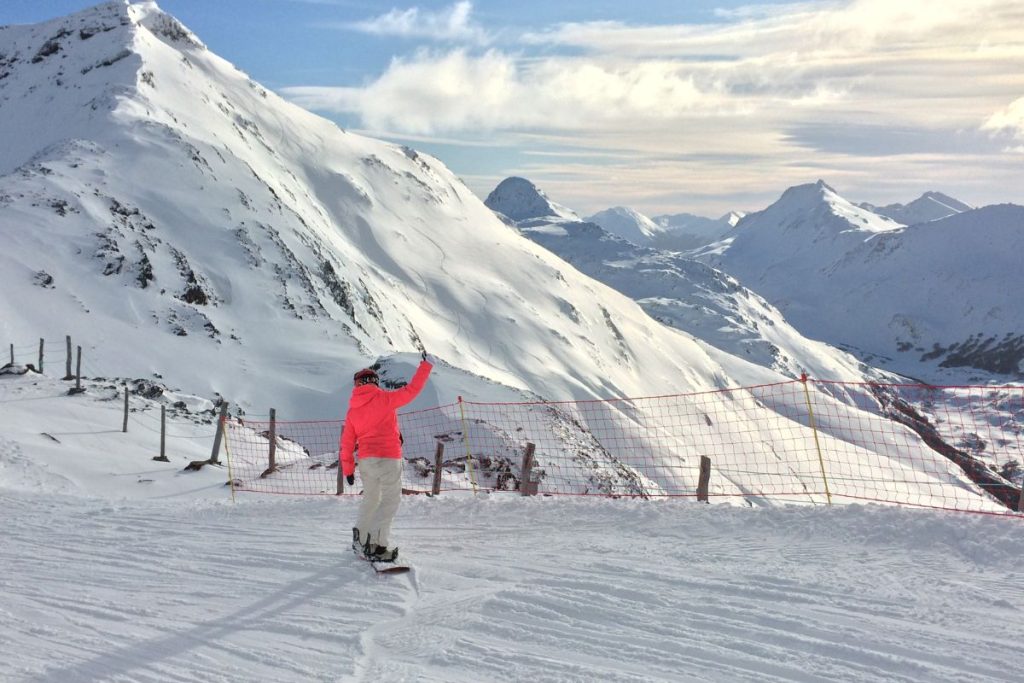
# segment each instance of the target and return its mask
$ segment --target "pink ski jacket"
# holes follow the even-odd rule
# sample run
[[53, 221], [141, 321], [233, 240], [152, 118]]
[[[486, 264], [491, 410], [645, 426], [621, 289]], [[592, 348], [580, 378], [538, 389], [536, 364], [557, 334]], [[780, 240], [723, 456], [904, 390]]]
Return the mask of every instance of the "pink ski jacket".
[[353, 389], [339, 444], [339, 460], [345, 476], [353, 474], [355, 469], [354, 451], [358, 446], [360, 458], [401, 458], [401, 447], [396, 410], [412, 401], [423, 389], [433, 365], [424, 359], [419, 365], [413, 377], [405, 387], [394, 391], [386, 391], [373, 384], [364, 384]]

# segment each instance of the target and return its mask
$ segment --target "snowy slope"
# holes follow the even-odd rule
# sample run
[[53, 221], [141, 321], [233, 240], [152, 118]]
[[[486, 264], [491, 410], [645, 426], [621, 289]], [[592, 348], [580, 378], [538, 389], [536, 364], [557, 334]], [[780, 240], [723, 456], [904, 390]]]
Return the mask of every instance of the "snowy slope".
[[860, 203], [859, 206], [906, 225], [910, 225], [937, 220], [971, 210], [973, 207], [940, 192], [930, 191], [906, 205], [897, 203], [879, 207], [866, 203]]
[[15, 681], [398, 681], [783, 681], [838, 680], [856, 682], [1017, 681], [1023, 653], [1019, 559], [1024, 551], [1024, 526], [1017, 520], [864, 507], [761, 510], [669, 502], [557, 499], [414, 497], [404, 500], [393, 533], [416, 570], [405, 576], [378, 578], [345, 548], [359, 500], [242, 498], [238, 502], [178, 499], [114, 502], [108, 500], [0, 492], [0, 512], [9, 523], [0, 558], [0, 613], [0, 679]]
[[[212, 429], [210, 414], [174, 411], [167, 464], [152, 461], [158, 442], [152, 414], [161, 401], [132, 395], [129, 432], [119, 433], [120, 403], [114, 390], [92, 382], [86, 395], [66, 396], [59, 380], [28, 376], [0, 378], [0, 515], [7, 523], [0, 555], [0, 680], [92, 681], [525, 680], [677, 681], [682, 680], [1015, 681], [1021, 654], [1023, 588], [1013, 578], [1024, 548], [1024, 528], [1018, 519], [854, 505], [767, 508], [668, 501], [469, 495], [407, 496], [399, 511], [392, 535], [415, 570], [406, 576], [378, 578], [346, 548], [359, 497], [295, 498], [239, 494], [234, 505], [223, 483], [228, 469], [214, 466], [184, 473], [183, 463], [206, 456]], [[200, 412], [208, 406], [190, 396], [172, 396]]]
[[907, 227], [849, 203], [821, 181], [788, 189], [774, 205], [744, 218], [729, 239], [696, 252], [698, 258], [729, 273], [773, 303], [802, 334], [850, 349], [874, 365], [938, 383], [985, 380], [994, 375], [1018, 379], [1024, 371], [1024, 334], [1019, 323], [1024, 317], [1024, 303], [1016, 294], [1024, 284], [1018, 262], [1024, 246], [1024, 206], [1001, 205], [961, 212], [947, 218]]

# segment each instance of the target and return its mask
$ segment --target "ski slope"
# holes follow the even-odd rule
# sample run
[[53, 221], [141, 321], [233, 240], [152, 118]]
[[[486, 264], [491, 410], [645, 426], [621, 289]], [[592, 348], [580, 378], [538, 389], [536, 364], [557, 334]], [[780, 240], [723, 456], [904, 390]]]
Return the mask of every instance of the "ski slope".
[[233, 506], [229, 499], [112, 500], [9, 491], [0, 492], [2, 515], [8, 522], [0, 565], [0, 680], [61, 681], [300, 681], [327, 680], [508, 681], [537, 680], [666, 681], [713, 680], [746, 681], [1019, 681], [1024, 644], [1019, 559], [1024, 551], [1024, 527], [1015, 519], [925, 513], [873, 507], [757, 509], [672, 502], [491, 497], [406, 498], [394, 534], [416, 570], [400, 577], [379, 577], [345, 548], [358, 500], [243, 497]]

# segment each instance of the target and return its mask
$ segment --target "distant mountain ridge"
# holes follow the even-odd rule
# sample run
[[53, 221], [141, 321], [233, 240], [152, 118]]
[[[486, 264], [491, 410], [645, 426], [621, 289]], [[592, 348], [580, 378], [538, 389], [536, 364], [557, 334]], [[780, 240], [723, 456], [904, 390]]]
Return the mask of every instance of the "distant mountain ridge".
[[973, 207], [940, 192], [930, 191], [924, 193], [921, 197], [905, 205], [897, 203], [879, 207], [866, 203], [861, 203], [857, 205], [906, 225], [910, 225], [937, 220], [971, 210]]
[[[801, 336], [773, 306], [726, 274], [678, 252], [639, 245], [595, 222], [566, 219], [551, 215], [546, 218], [530, 218], [513, 223], [523, 234], [567, 261], [584, 273], [633, 298], [656, 320], [692, 335], [720, 350], [791, 377], [799, 377], [803, 371], [817, 376], [837, 376], [878, 379], [882, 376], [847, 353]], [[614, 214], [620, 222], [632, 221], [635, 211], [603, 212], [605, 220]], [[538, 197], [547, 197], [531, 183]], [[493, 208], [498, 205], [489, 198], [487, 204]], [[519, 182], [520, 189], [525, 192], [530, 189]], [[727, 222], [722, 229], [731, 229]]]
[[[1024, 244], [1024, 207], [1003, 205], [973, 209], [942, 193], [929, 193], [893, 215], [924, 217], [922, 206], [941, 206], [948, 216], [908, 225], [844, 198], [823, 180], [785, 189], [779, 199], [764, 210], [743, 216], [732, 226], [723, 218], [721, 238], [677, 256], [657, 248], [672, 232], [663, 230], [653, 238], [629, 223], [642, 213], [620, 209], [595, 215], [605, 219], [605, 225], [555, 218], [534, 220], [516, 224], [525, 234], [590, 275], [635, 298], [652, 316], [740, 356], [752, 354], [755, 362], [791, 374], [800, 363], [811, 364], [811, 338], [854, 352], [864, 363], [938, 383], [1024, 377], [1024, 331], [1014, 320], [1024, 319], [1024, 310], [1013, 294], [1023, 282], [1014, 261]], [[780, 330], [792, 324], [801, 332], [764, 336], [754, 321], [769, 322]], [[749, 286], [746, 301], [767, 300], [741, 312], [741, 300], [721, 293], [742, 291]], [[719, 270], [702, 271], [689, 260], [694, 258]], [[632, 242], [608, 227], [634, 235]]]
[[847, 201], [823, 181], [789, 189], [770, 207], [744, 217], [729, 240], [694, 252], [693, 256], [728, 272], [775, 304], [795, 326], [809, 336], [854, 350], [870, 363], [912, 376], [944, 376], [942, 370], [960, 369], [961, 378], [986, 380], [986, 372], [1018, 379], [1024, 374], [1024, 305], [1014, 293], [1024, 284], [1016, 258], [1024, 248], [1024, 206], [999, 205], [953, 213], [948, 217], [908, 226]]
[[617, 206], [599, 212], [585, 219], [612, 233], [637, 245], [658, 249], [679, 251], [697, 248], [724, 238], [743, 216], [741, 212], [731, 212], [718, 219], [712, 219], [687, 213], [664, 215], [651, 218], [629, 207]]

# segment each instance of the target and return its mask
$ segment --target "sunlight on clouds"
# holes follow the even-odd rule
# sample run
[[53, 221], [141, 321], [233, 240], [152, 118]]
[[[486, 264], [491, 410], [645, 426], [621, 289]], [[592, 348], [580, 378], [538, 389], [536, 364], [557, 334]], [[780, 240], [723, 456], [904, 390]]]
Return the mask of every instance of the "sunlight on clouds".
[[392, 9], [388, 13], [363, 21], [347, 24], [346, 27], [373, 35], [424, 38], [435, 40], [459, 40], [482, 44], [489, 41], [487, 33], [483, 28], [471, 21], [472, 3], [464, 0], [439, 11], [435, 12], [414, 7], [406, 10]]
[[[1024, 141], [1024, 97], [1020, 97], [1005, 108], [992, 115], [982, 126], [983, 130], [999, 133], [1008, 133], [1018, 140]], [[1015, 147], [1011, 149], [1016, 152], [1024, 151], [1023, 147]]]
[[[519, 36], [514, 43], [481, 51], [468, 46], [485, 31], [471, 18], [472, 4], [462, 1], [440, 11], [396, 10], [358, 24], [359, 30], [386, 35], [415, 36], [462, 41], [460, 49], [418, 51], [395, 58], [376, 79], [359, 88], [287, 87], [284, 94], [304, 107], [355, 116], [368, 131], [390, 131], [401, 136], [496, 136], [524, 154], [558, 143], [558, 156], [532, 155], [534, 163], [513, 172], [568, 189], [560, 201], [585, 209], [616, 186], [653, 201], [683, 192], [679, 178], [685, 178], [687, 193], [731, 193], [760, 198], [752, 186], [810, 182], [822, 176], [837, 186], [848, 180], [851, 191], [877, 180], [880, 166], [902, 186], [957, 174], [995, 187], [1022, 171], [991, 170], [1005, 160], [996, 156], [1024, 145], [1024, 88], [1023, 2], [1016, 0], [937, 2], [930, 0], [854, 0], [749, 7], [718, 13], [718, 24], [636, 25], [606, 21], [564, 23]], [[1005, 136], [1015, 147], [1001, 147], [988, 137]], [[921, 158], [943, 167], [925, 170]], [[873, 199], [907, 201], [899, 196]]]
[[392, 129], [417, 134], [470, 129], [534, 128], [581, 129], [599, 127], [606, 123], [640, 122], [653, 119], [668, 120], [695, 109], [709, 110], [721, 103], [714, 91], [703, 91], [673, 62], [603, 63], [597, 61], [555, 58], [522, 64], [509, 55], [493, 50], [476, 57], [461, 49], [442, 54], [420, 52], [411, 60], [396, 59], [379, 79], [362, 89], [342, 88], [286, 88], [285, 93], [294, 101], [309, 108], [344, 113], [357, 113], [370, 128]]

